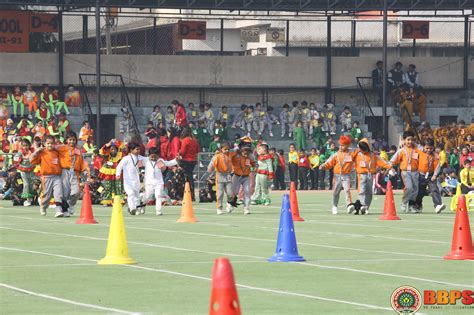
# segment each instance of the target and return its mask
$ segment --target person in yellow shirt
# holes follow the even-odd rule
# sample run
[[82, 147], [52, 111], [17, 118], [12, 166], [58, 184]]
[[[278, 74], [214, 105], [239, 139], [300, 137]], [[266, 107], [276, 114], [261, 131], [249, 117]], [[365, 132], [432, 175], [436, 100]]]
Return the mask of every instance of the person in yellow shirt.
[[388, 162], [390, 160], [388, 155], [387, 152], [387, 148], [385, 145], [380, 151], [380, 155], [379, 153], [380, 158], [384, 160], [386, 162]]
[[311, 190], [317, 190], [319, 186], [319, 170], [320, 160], [319, 153], [316, 148], [311, 148], [311, 153], [308, 158], [309, 159], [310, 167], [310, 174], [309, 172], [311, 183]]
[[468, 158], [469, 159], [466, 159], [464, 163], [464, 167], [461, 171], [460, 174], [461, 190], [462, 194], [466, 194], [472, 191], [474, 191], [474, 169], [471, 168], [472, 160]]
[[441, 168], [441, 170], [448, 166], [448, 158], [446, 152], [446, 151], [443, 145], [439, 145], [436, 151], [439, 160], [439, 164]]
[[290, 183], [291, 181], [295, 182], [295, 185], [297, 188], [298, 184], [298, 162], [299, 158], [298, 153], [296, 150], [295, 144], [291, 143], [289, 146], [288, 161], [288, 166], [289, 164], [288, 171], [289, 169]]

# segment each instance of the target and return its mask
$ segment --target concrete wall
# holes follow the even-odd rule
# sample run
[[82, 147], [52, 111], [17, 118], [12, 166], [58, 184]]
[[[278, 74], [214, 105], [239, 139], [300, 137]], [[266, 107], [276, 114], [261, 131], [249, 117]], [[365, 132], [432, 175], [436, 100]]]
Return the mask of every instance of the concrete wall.
[[[241, 87], [281, 87], [324, 88], [326, 81], [325, 57], [238, 57], [190, 56], [164, 56], [112, 55], [102, 57], [102, 72], [107, 73], [122, 74], [128, 82], [141, 86], [216, 86]], [[31, 83], [36, 84], [48, 83], [54, 85], [58, 83], [57, 54], [26, 54], [0, 53], [0, 84], [7, 85]], [[403, 64], [415, 63], [421, 74], [421, 83], [427, 88], [462, 88], [462, 59], [456, 58], [401, 58]], [[356, 83], [355, 76], [369, 76], [376, 59], [367, 57], [333, 57], [332, 70], [332, 87], [355, 87]], [[64, 80], [66, 84], [78, 84], [78, 73], [95, 73], [95, 55], [64, 55]], [[474, 77], [474, 61], [470, 61], [470, 77]], [[390, 65], [397, 60], [389, 60]]]

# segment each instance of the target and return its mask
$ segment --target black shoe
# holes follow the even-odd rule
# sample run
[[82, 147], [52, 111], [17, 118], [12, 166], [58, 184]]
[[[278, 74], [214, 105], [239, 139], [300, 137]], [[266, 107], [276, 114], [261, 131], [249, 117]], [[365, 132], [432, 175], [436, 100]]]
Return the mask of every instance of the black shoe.
[[138, 210], [135, 209], [129, 209], [129, 213], [132, 215], [136, 215], [136, 211]]

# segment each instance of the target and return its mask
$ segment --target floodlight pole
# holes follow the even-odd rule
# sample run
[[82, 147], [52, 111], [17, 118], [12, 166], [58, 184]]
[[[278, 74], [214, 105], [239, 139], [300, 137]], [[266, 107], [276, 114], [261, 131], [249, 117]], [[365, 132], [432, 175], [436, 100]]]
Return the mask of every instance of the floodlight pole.
[[387, 16], [387, 1], [389, 0], [384, 0], [383, 3], [383, 61], [383, 98], [382, 96], [383, 104], [382, 112], [383, 120], [383, 136], [384, 140], [388, 143], [388, 132], [387, 109], [387, 70], [387, 23], [388, 25]]
[[59, 63], [58, 72], [59, 70], [58, 77], [59, 85], [60, 99], [64, 100], [64, 69], [63, 71], [64, 65], [64, 58], [63, 35], [63, 9], [62, 7], [58, 7], [58, 65]]
[[96, 0], [95, 16], [96, 26], [96, 92], [97, 96], [96, 119], [96, 134], [97, 144], [100, 148], [101, 143], [100, 142], [100, 127], [101, 105], [101, 59], [100, 55], [101, 51], [100, 52], [101, 47], [100, 26], [100, 0]]

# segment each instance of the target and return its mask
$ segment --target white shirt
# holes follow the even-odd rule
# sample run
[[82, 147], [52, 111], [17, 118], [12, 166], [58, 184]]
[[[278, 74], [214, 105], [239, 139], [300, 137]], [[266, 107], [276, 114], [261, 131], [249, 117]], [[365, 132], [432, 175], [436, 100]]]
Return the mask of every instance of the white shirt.
[[176, 159], [170, 160], [171, 161], [166, 161], [162, 159], [158, 159], [157, 161], [152, 161], [148, 158], [146, 158], [143, 162], [145, 166], [145, 185], [163, 185], [164, 183], [162, 173], [160, 168], [159, 165], [162, 164], [167, 167], [169, 167], [177, 165], [177, 163]]
[[140, 183], [139, 172], [138, 162], [147, 158], [139, 155], [135, 156], [130, 154], [122, 158], [122, 159], [117, 166], [116, 171], [116, 176], [120, 176], [123, 170], [123, 180], [125, 185], [132, 185]]

